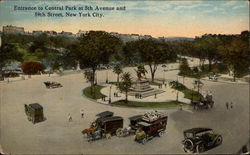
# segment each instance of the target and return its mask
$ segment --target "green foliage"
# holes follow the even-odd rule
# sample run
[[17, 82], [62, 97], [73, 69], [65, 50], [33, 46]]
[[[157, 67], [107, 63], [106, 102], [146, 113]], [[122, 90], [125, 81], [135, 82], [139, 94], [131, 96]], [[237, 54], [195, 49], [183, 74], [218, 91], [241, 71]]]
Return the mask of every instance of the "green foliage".
[[89, 33], [82, 35], [79, 39], [79, 50], [75, 51], [80, 57], [79, 57], [82, 63], [85, 67], [89, 67], [95, 71], [96, 70], [98, 65], [103, 64], [107, 64], [111, 55], [120, 49], [122, 44], [120, 40], [116, 37], [111, 35], [106, 32], [100, 31], [90, 31]]
[[83, 95], [85, 95], [85, 96], [90, 98], [93, 99], [99, 99], [103, 97], [105, 97], [105, 95], [104, 95], [99, 91], [103, 88], [105, 87], [103, 86], [97, 85], [93, 85], [95, 86], [88, 87], [83, 90]]
[[131, 74], [128, 72], [124, 72], [126, 73], [123, 73], [121, 78], [122, 80], [123, 81], [119, 83], [118, 88], [121, 92], [125, 92], [126, 96], [126, 99], [125, 99], [127, 102], [127, 98], [128, 94], [127, 94], [130, 89], [132, 86], [132, 81]]
[[86, 82], [90, 82], [91, 84], [92, 87], [94, 85], [94, 81], [95, 77], [94, 72], [90, 70], [85, 70], [84, 74], [84, 78], [88, 81]]
[[128, 101], [126, 102], [125, 100], [121, 100], [119, 101], [113, 102], [110, 104], [115, 105], [130, 107], [137, 107], [154, 108], [171, 108], [180, 106], [180, 104], [184, 105], [184, 106], [187, 104], [180, 102], [176, 101], [164, 102], [144, 102]]
[[190, 73], [191, 69], [190, 68], [187, 60], [186, 59], [182, 59], [182, 60], [179, 67], [180, 73], [178, 74], [182, 75], [186, 76], [185, 75]]
[[204, 97], [199, 93], [196, 91], [188, 89], [186, 86], [176, 81], [172, 81], [169, 83], [171, 87], [172, 88], [182, 92], [183, 94], [184, 92], [184, 98], [186, 98], [192, 100], [199, 100]]
[[29, 74], [35, 74], [39, 72], [42, 72], [45, 68], [45, 67], [42, 63], [33, 61], [29, 61], [31, 62], [24, 62], [21, 67], [24, 73]]
[[117, 73], [117, 83], [119, 83], [119, 76], [123, 71], [120, 65], [115, 65], [113, 69], [113, 71], [116, 75]]
[[172, 52], [171, 48], [166, 44], [150, 38], [151, 39], [145, 39], [139, 40], [134, 42], [136, 49], [140, 55], [141, 61], [149, 66], [151, 74], [152, 81], [154, 81], [155, 71], [156, 73], [157, 67], [158, 65], [167, 61], [168, 60], [173, 59], [171, 58], [175, 57], [176, 53]]
[[242, 74], [242, 72], [247, 72], [250, 64], [249, 62], [250, 58], [249, 53], [249, 44], [240, 38], [234, 38], [229, 45], [223, 46], [223, 45], [218, 48], [223, 56], [222, 62], [223, 61], [228, 66], [229, 70], [232, 70], [234, 74], [234, 79], [235, 81], [235, 77], [240, 77], [238, 76]]

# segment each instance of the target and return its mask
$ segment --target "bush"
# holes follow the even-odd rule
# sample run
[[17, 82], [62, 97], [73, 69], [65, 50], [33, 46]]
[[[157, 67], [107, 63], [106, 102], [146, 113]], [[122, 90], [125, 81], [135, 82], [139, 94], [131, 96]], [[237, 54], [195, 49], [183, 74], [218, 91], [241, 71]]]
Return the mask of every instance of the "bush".
[[33, 61], [29, 61], [31, 62], [24, 62], [21, 67], [24, 73], [29, 74], [35, 74], [39, 72], [42, 72], [45, 68], [45, 67], [42, 63]]

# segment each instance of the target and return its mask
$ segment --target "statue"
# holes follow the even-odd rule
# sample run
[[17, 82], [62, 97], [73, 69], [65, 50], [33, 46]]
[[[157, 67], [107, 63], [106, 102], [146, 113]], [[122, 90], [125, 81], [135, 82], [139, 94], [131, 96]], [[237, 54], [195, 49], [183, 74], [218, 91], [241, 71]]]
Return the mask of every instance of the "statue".
[[144, 67], [143, 65], [139, 65], [137, 68], [137, 70], [135, 70], [137, 74], [138, 80], [140, 81], [143, 77], [143, 75], [145, 79], [146, 77], [146, 75], [147, 71]]

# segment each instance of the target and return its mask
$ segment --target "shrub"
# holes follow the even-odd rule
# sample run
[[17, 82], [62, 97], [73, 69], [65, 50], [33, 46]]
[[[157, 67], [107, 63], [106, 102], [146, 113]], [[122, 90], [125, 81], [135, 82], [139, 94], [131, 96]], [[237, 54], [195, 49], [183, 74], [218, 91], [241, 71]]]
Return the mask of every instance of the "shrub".
[[35, 74], [39, 72], [42, 72], [45, 68], [45, 67], [42, 63], [33, 61], [29, 61], [31, 62], [24, 62], [21, 67], [24, 73], [29, 74]]

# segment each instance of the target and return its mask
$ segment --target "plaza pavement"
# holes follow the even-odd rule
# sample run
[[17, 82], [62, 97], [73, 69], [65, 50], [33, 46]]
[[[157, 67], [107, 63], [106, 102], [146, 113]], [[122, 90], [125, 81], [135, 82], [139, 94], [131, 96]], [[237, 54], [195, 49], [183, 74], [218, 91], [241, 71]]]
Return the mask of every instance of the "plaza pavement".
[[[183, 139], [183, 130], [195, 127], [208, 127], [212, 128], [223, 136], [223, 144], [211, 150], [204, 152], [204, 154], [220, 154], [224, 153], [229, 154], [233, 154], [237, 152], [241, 146], [245, 144], [249, 137], [249, 85], [247, 84], [213, 82], [204, 80], [204, 84], [203, 91], [212, 91], [214, 96], [215, 104], [214, 108], [206, 111], [195, 111], [188, 107], [181, 111], [175, 108], [167, 109], [159, 109], [159, 111], [163, 111], [168, 113], [169, 117], [166, 134], [162, 138], [157, 137], [150, 141], [144, 145], [137, 143], [133, 140], [133, 136], [122, 138], [113, 136], [110, 140], [104, 139], [88, 143], [81, 133], [82, 130], [89, 127], [90, 123], [94, 120], [97, 113], [108, 110], [113, 111], [115, 115], [124, 117], [124, 128], [129, 124], [128, 117], [138, 114], [143, 114], [148, 111], [156, 109], [119, 107], [111, 106], [94, 102], [82, 96], [82, 89], [89, 86], [82, 73], [69, 75], [61, 76], [35, 76], [30, 79], [19, 81], [14, 81], [9, 83], [3, 82], [0, 83], [0, 141], [2, 148], [5, 153], [18, 154], [111, 154], [180, 154], [184, 153], [181, 143]], [[47, 120], [34, 125], [28, 121], [24, 111], [24, 104], [28, 104], [37, 102], [44, 107], [44, 113]], [[43, 83], [45, 81], [53, 81], [60, 82], [63, 86], [62, 88], [52, 89], [46, 89]], [[177, 71], [173, 70], [165, 73], [165, 78], [169, 80], [175, 80]], [[98, 71], [98, 82], [105, 83], [106, 71]], [[185, 78], [183, 83], [192, 89], [193, 86], [193, 79]], [[233, 108], [228, 110], [225, 108], [225, 101], [233, 102]], [[109, 70], [109, 81], [116, 81], [116, 76]], [[156, 74], [156, 78], [161, 78], [163, 74], [160, 67]], [[83, 119], [80, 118], [80, 109], [84, 109], [85, 115]], [[130, 71], [135, 77], [134, 68], [125, 68], [125, 71]], [[68, 123], [68, 114], [72, 115], [73, 121]]]

